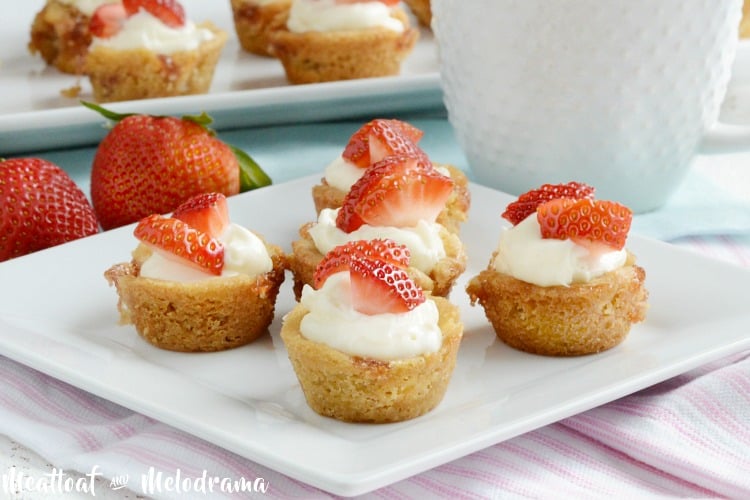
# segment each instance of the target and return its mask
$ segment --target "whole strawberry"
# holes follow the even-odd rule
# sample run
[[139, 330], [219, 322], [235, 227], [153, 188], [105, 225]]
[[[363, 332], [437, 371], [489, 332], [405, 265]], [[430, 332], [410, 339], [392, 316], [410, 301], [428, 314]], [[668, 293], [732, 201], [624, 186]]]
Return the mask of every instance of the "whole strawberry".
[[83, 103], [116, 123], [98, 146], [93, 162], [91, 176], [91, 195], [94, 208], [104, 229], [109, 229], [135, 222], [151, 214], [169, 212], [188, 199], [201, 193], [216, 192], [230, 196], [246, 190], [270, 184], [271, 180], [249, 156], [218, 139], [208, 127], [212, 120], [205, 114], [195, 117], [154, 116], [138, 114], [122, 115], [110, 112], [96, 105]]
[[85, 195], [63, 169], [48, 161], [37, 158], [18, 158], [0, 161], [0, 261], [6, 260], [97, 233], [99, 228], [95, 213]]

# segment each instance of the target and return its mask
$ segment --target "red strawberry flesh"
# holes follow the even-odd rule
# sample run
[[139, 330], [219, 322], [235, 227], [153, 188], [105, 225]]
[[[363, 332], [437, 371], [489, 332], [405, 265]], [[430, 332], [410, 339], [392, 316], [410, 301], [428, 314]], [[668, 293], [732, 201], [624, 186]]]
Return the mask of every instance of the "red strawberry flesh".
[[193, 228], [197, 229], [213, 237], [219, 237], [230, 223], [229, 214], [226, 198], [222, 193], [212, 192], [197, 195], [187, 200], [174, 210], [172, 217], [183, 221]]
[[362, 126], [350, 139], [342, 154], [344, 159], [362, 168], [366, 168], [390, 155], [402, 154], [427, 159], [427, 155], [417, 144], [423, 135], [422, 131], [403, 121], [392, 119], [376, 119]]
[[89, 24], [89, 32], [94, 36], [100, 38], [110, 38], [120, 31], [127, 16], [125, 9], [121, 3], [104, 4], [97, 8], [92, 15]]
[[559, 198], [586, 199], [594, 198], [594, 188], [583, 183], [575, 182], [570, 182], [565, 184], [545, 184], [538, 188], [527, 192], [519, 196], [517, 200], [509, 204], [502, 216], [514, 225], [516, 225], [531, 215], [535, 213], [538, 206], [544, 202]]
[[389, 156], [367, 169], [346, 195], [337, 217], [337, 227], [348, 234], [365, 224], [373, 226], [414, 227], [422, 220], [433, 222], [444, 207], [453, 190], [453, 181], [440, 173], [427, 162], [412, 157], [400, 156]]
[[379, 260], [355, 259], [350, 262], [351, 298], [353, 308], [362, 314], [373, 315], [387, 313], [406, 313], [421, 304], [426, 300], [423, 292], [408, 275], [405, 270], [393, 265]]
[[317, 289], [321, 288], [329, 276], [336, 273], [349, 270], [351, 261], [357, 259], [373, 260], [374, 259], [402, 268], [408, 267], [411, 253], [407, 247], [388, 239], [377, 239], [375, 240], [356, 240], [336, 247], [327, 253], [323, 259], [316, 267], [313, 286]]
[[179, 28], [185, 24], [185, 14], [183, 6], [177, 0], [122, 0], [122, 3], [128, 16], [135, 15], [141, 8], [160, 20], [166, 25], [173, 28]]
[[563, 198], [549, 201], [540, 205], [537, 210], [537, 217], [543, 238], [569, 239], [598, 251], [603, 247], [620, 251], [625, 245], [632, 220], [632, 211], [623, 205], [610, 201], [583, 199], [575, 200], [567, 198]]
[[224, 248], [221, 242], [205, 233], [191, 227], [179, 219], [157, 215], [151, 215], [141, 220], [136, 226], [134, 232], [135, 237], [147, 245], [172, 257], [178, 258], [183, 262], [203, 271], [215, 275], [221, 275], [224, 264]]

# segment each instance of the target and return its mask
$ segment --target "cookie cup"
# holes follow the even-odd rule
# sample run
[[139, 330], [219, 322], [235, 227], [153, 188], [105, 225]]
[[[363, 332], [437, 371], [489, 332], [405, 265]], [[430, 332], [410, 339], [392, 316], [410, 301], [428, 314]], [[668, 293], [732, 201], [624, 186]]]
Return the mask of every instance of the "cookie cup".
[[255, 277], [244, 275], [211, 278], [187, 283], [147, 278], [139, 275], [141, 263], [150, 255], [151, 250], [140, 244], [133, 253], [133, 261], [126, 263], [118, 264], [105, 271], [105, 277], [111, 285], [115, 285], [119, 297], [118, 306], [121, 324], [133, 324], [139, 335], [154, 346], [168, 350], [186, 352], [209, 352], [230, 349], [250, 343], [266, 332], [274, 317], [275, 304], [279, 289], [284, 280], [285, 263], [282, 249], [273, 245], [265, 244], [273, 263], [272, 271]]
[[404, 0], [404, 2], [411, 10], [420, 23], [430, 29], [432, 16], [431, 7], [431, 0]]
[[[446, 203], [446, 207], [438, 216], [436, 221], [452, 232], [459, 232], [462, 223], [467, 220], [471, 199], [468, 183], [468, 179], [464, 172], [454, 166], [446, 164], [435, 164], [436, 167], [446, 169], [454, 183], [453, 191]], [[313, 186], [312, 195], [316, 210], [318, 214], [325, 208], [335, 209], [341, 207], [347, 192], [332, 186], [322, 179], [320, 184]]]
[[207, 93], [211, 85], [215, 68], [227, 39], [227, 34], [208, 21], [199, 25], [199, 27], [211, 30], [214, 34], [213, 38], [205, 41], [194, 50], [176, 52], [171, 54], [159, 54], [147, 49], [118, 50], [103, 46], [95, 45], [89, 50], [85, 63], [85, 71], [91, 82], [94, 98], [98, 103]]
[[398, 32], [381, 27], [353, 30], [326, 32], [313, 31], [300, 33], [295, 33], [288, 30], [284, 18], [284, 27], [270, 34], [270, 51], [282, 64], [288, 80], [294, 84], [315, 83], [374, 77], [393, 76], [400, 73], [402, 63], [411, 52], [419, 36], [418, 30], [410, 26], [405, 12], [399, 9], [391, 14], [403, 23], [405, 28], [403, 32]]
[[[435, 296], [444, 297], [449, 294], [456, 280], [465, 271], [467, 258], [462, 242], [456, 234], [441, 227], [440, 235], [447, 255], [441, 259], [428, 274], [412, 266], [406, 269], [407, 273], [421, 289]], [[292, 243], [292, 253], [287, 255], [287, 265], [293, 275], [294, 281], [293, 287], [296, 299], [300, 300], [302, 289], [306, 283], [312, 286], [316, 267], [324, 256], [318, 249], [309, 232], [310, 228], [316, 223], [309, 223], [302, 226], [299, 231], [300, 238]]]
[[47, 64], [51, 65], [63, 72], [73, 74], [81, 74], [92, 37], [88, 29], [90, 17], [72, 5], [63, 3], [57, 0], [48, 0], [33, 19], [30, 30], [30, 40], [28, 44], [28, 50], [33, 54], [39, 54]]
[[742, 10], [742, 15], [739, 27], [739, 38], [744, 39], [750, 38], [750, 1], [744, 0]]
[[499, 339], [511, 347], [530, 353], [551, 356], [575, 356], [597, 353], [611, 348], [619, 344], [625, 339], [633, 324], [645, 320], [648, 293], [645, 287], [645, 271], [635, 264], [635, 257], [629, 253], [626, 264], [587, 283], [574, 283], [569, 286], [539, 286], [522, 281], [489, 267], [470, 280], [466, 288], [473, 305], [478, 302], [483, 308]]
[[281, 337], [287, 349], [290, 360], [308, 404], [318, 414], [347, 422], [378, 423], [398, 422], [418, 417], [434, 409], [443, 400], [453, 372], [463, 332], [463, 328], [457, 307], [441, 297], [432, 297], [439, 309], [439, 325], [443, 336], [441, 348], [436, 352], [399, 360], [385, 361], [350, 355], [304, 337], [300, 330], [300, 324], [307, 311], [304, 307], [298, 304], [284, 319], [281, 331]]
[[253, 0], [231, 0], [231, 5], [235, 30], [241, 46], [245, 51], [262, 56], [270, 56], [270, 33], [283, 28], [291, 5], [291, 0], [281, 0], [268, 4], [263, 5]]

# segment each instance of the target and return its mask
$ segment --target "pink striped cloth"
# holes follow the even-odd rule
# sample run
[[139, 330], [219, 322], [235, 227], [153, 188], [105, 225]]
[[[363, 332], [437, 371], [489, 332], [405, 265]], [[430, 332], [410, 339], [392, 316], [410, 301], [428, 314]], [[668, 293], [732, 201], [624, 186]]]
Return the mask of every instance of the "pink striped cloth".
[[[722, 359], [616, 401], [483, 450], [369, 494], [365, 498], [600, 498], [673, 497], [688, 498], [750, 498], [750, 350]], [[87, 473], [96, 465], [107, 475], [127, 475], [137, 479], [151, 468], [169, 475], [179, 468], [184, 476], [198, 477], [206, 470], [211, 477], [262, 478], [270, 485], [266, 496], [278, 498], [331, 498], [328, 494], [245, 459], [164, 424], [77, 389], [6, 358], [0, 357], [0, 431], [40, 454], [57, 467]], [[750, 267], [750, 237], [684, 238], [675, 243], [717, 258]], [[204, 494], [164, 493], [154, 498], [206, 498]]]

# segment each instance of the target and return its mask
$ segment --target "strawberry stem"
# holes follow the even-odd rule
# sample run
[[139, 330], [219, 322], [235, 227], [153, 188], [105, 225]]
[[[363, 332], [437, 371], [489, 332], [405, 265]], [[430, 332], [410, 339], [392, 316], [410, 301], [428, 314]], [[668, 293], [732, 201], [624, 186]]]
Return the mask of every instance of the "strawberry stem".
[[[137, 113], [118, 113], [107, 109], [97, 104], [85, 101], [80, 101], [82, 105], [97, 112], [104, 117], [111, 121], [118, 122], [128, 117], [137, 115]], [[192, 122], [199, 125], [205, 129], [214, 136], [214, 131], [208, 127], [213, 122], [213, 118], [204, 111], [199, 115], [183, 115], [181, 119]], [[160, 118], [166, 116], [160, 115], [149, 115], [155, 118]]]
[[89, 102], [85, 101], [80, 101], [82, 105], [86, 107], [95, 111], [104, 117], [114, 122], [118, 122], [127, 117], [135, 115], [135, 113], [126, 113], [128, 114], [117, 113], [100, 106], [94, 103]]
[[214, 131], [208, 127], [213, 122], [213, 118], [204, 111], [199, 115], [183, 115], [181, 118], [184, 120], [190, 121], [197, 124], [201, 126], [208, 131], [213, 135]]
[[243, 192], [262, 187], [272, 184], [272, 180], [251, 156], [244, 151], [236, 147], [229, 145], [238, 160], [240, 167], [240, 191]]

